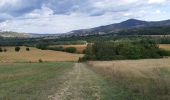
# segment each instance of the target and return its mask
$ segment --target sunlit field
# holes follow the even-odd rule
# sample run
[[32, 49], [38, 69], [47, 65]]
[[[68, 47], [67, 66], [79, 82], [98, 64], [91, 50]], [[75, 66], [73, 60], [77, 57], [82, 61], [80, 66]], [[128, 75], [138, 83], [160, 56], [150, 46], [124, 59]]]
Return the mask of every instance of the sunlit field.
[[159, 47], [163, 49], [170, 50], [170, 44], [160, 44]]
[[15, 47], [2, 47], [2, 49], [6, 49], [8, 51], [4, 52], [0, 52], [0, 62], [37, 62], [41, 59], [43, 61], [77, 61], [79, 58], [80, 57], [84, 56], [80, 54], [73, 54], [64, 52], [56, 51], [46, 50], [42, 50], [30, 47], [29, 46], [30, 50], [31, 51], [26, 51], [26, 47], [21, 47], [21, 50], [18, 52], [15, 51]]

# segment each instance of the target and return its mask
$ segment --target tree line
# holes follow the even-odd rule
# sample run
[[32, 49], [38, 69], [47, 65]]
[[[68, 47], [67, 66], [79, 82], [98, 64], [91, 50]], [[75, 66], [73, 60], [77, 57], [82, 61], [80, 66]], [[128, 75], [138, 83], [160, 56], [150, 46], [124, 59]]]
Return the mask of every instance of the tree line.
[[82, 58], [80, 58], [80, 61], [93, 60], [114, 60], [131, 59], [138, 59], [155, 58], [161, 58], [165, 56], [170, 56], [170, 52], [159, 48], [158, 44], [155, 41], [151, 40], [143, 39], [143, 40], [132, 42], [124, 42], [102, 41], [98, 41], [93, 44], [90, 44], [88, 45], [86, 50], [85, 51], [85, 56]]

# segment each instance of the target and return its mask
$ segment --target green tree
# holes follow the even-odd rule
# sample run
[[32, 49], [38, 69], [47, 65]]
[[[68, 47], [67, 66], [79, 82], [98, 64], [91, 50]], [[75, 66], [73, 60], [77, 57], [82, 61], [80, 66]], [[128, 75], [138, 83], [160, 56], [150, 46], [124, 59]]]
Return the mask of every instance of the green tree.
[[74, 47], [69, 47], [64, 50], [67, 52], [72, 53], [76, 53], [77, 49]]
[[19, 47], [15, 47], [15, 51], [18, 52], [19, 52], [21, 48]]
[[30, 47], [29, 49], [27, 46], [26, 51], [30, 51]]
[[5, 52], [7, 52], [7, 49], [2, 50]]
[[3, 52], [2, 48], [0, 48], [0, 52]]
[[47, 44], [43, 43], [40, 43], [36, 45], [36, 48], [43, 50], [46, 50], [47, 48]]

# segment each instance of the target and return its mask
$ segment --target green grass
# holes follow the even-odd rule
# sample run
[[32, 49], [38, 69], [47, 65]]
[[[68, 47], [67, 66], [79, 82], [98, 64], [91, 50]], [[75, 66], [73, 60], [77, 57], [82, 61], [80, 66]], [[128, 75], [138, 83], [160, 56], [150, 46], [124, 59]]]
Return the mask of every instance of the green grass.
[[170, 74], [170, 69], [166, 68], [160, 68], [160, 75], [163, 77], [169, 76]]
[[65, 74], [70, 70], [72, 69], [73, 63], [71, 62], [55, 62], [53, 63], [18, 63], [4, 64], [0, 64], [0, 100], [47, 100], [49, 94], [55, 93], [56, 89], [58, 88], [57, 86], [61, 84], [64, 80], [65, 79], [61, 79], [60, 76]]

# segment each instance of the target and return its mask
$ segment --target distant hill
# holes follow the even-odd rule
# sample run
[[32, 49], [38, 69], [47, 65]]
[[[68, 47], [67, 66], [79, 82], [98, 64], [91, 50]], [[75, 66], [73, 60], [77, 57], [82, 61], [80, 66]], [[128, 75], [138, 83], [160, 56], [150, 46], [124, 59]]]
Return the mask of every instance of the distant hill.
[[30, 34], [24, 33], [10, 32], [4, 31], [6, 32], [0, 32], [0, 37], [12, 38], [12, 37], [25, 38], [32, 37], [32, 35]]
[[[154, 31], [154, 26], [156, 30], [156, 27], [165, 27], [170, 26], [170, 20], [158, 21], [145, 21], [134, 19], [128, 19], [130, 20], [122, 21], [124, 22], [109, 25], [97, 27], [89, 29], [85, 29], [72, 31], [69, 33], [74, 36], [80, 36], [95, 35], [111, 34], [117, 34], [121, 33], [121, 32], [126, 30], [130, 31], [132, 28], [132, 30], [136, 29], [135, 30], [147, 28], [152, 28]], [[152, 33], [154, 34], [153, 31]], [[133, 35], [135, 35], [134, 33]]]
[[33, 38], [46, 37], [56, 37], [60, 35], [61, 34], [43, 34], [29, 33], [22, 33], [14, 32], [7, 31], [3, 32], [0, 32], [0, 37], [9, 38], [17, 38], [15, 37], [20, 38]]

